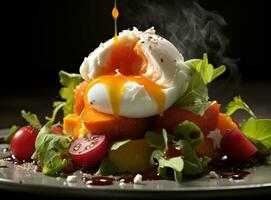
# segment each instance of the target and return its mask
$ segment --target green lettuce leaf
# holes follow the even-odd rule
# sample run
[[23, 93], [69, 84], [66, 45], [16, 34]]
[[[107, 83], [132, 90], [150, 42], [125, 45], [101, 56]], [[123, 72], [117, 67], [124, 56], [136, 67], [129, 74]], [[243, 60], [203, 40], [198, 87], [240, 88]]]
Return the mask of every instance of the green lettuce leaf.
[[36, 114], [30, 113], [32, 112], [27, 112], [23, 110], [21, 112], [21, 116], [33, 127], [39, 130], [41, 128], [41, 124]]
[[196, 175], [202, 173], [203, 170], [206, 165], [206, 161], [207, 160], [198, 158], [194, 149], [188, 141], [184, 140], [178, 140], [180, 141], [176, 142], [180, 147], [184, 155], [183, 160], [184, 158], [184, 173], [187, 175]]
[[211, 102], [208, 101], [209, 97], [208, 96], [208, 89], [206, 85], [204, 83], [199, 73], [194, 71], [189, 84], [189, 85], [185, 93], [175, 104], [176, 107], [183, 108], [190, 111], [194, 113], [202, 116], [206, 110], [210, 107], [211, 103]]
[[[164, 129], [162, 134], [157, 134], [153, 132], [147, 132], [145, 136], [147, 141], [151, 147], [155, 148], [152, 153], [150, 161], [151, 165], [155, 165], [158, 164], [158, 172], [160, 176], [166, 179], [169, 179], [168, 169], [173, 170], [174, 174], [174, 178], [176, 182], [181, 182], [183, 172], [187, 175], [194, 175], [202, 173], [203, 169], [207, 166], [210, 159], [206, 157], [202, 158], [198, 158], [195, 151], [195, 147], [199, 144], [203, 142], [203, 136], [199, 128], [194, 123], [186, 121], [187, 122], [182, 123], [176, 131], [173, 137], [170, 138], [174, 139], [169, 143], [179, 146], [183, 155], [171, 158], [166, 158], [165, 153], [169, 147], [168, 148], [168, 143], [169, 139], [166, 131]], [[193, 134], [195, 130], [197, 134]], [[191, 138], [190, 136], [191, 133], [193, 133]]]
[[127, 143], [131, 141], [130, 139], [128, 139], [124, 140], [118, 141], [112, 144], [110, 150], [116, 150]]
[[148, 131], [145, 134], [145, 139], [149, 145], [150, 147], [158, 149], [163, 149], [165, 146], [164, 140], [162, 136], [160, 135], [162, 134], [157, 134], [156, 132]]
[[162, 132], [163, 139], [165, 148], [164, 150], [166, 150], [164, 151], [168, 150], [168, 137], [167, 133], [165, 129], [163, 129]]
[[72, 141], [72, 139], [68, 136], [64, 135], [60, 135], [54, 134], [51, 130], [52, 123], [50, 121], [44, 126], [43, 126], [38, 134], [37, 138], [35, 142], [35, 151], [33, 155], [32, 154], [32, 159], [38, 160], [40, 163], [42, 168], [42, 172], [45, 174], [50, 175], [55, 175], [62, 170], [68, 166], [71, 162], [71, 160], [69, 152], [69, 147]]
[[5, 141], [3, 142], [10, 143], [11, 140], [15, 134], [18, 129], [19, 128], [15, 125], [13, 125], [9, 130], [7, 134], [5, 135], [3, 139]]
[[105, 158], [100, 165], [100, 166], [98, 170], [95, 174], [97, 176], [107, 176], [114, 175], [118, 173], [118, 169], [117, 168], [114, 164], [109, 158]]
[[205, 111], [209, 108], [211, 104], [212, 103], [207, 100], [209, 100], [208, 93], [208, 89], [206, 85], [211, 82], [223, 73], [224, 73], [226, 69], [227, 68], [223, 65], [217, 68], [214, 68], [212, 64], [208, 63], [208, 58], [207, 54], [203, 54], [203, 59], [192, 59], [185, 62], [185, 64], [189, 66], [191, 70], [191, 79], [188, 87], [184, 95], [176, 102], [175, 106], [188, 110], [198, 115], [203, 115]]
[[164, 151], [168, 149], [168, 137], [167, 133], [165, 129], [163, 129], [162, 132], [162, 134], [157, 134], [156, 132], [148, 131], [145, 133], [145, 139], [149, 145], [150, 147], [162, 150], [163, 149]]
[[155, 162], [154, 161], [158, 162], [158, 170], [159, 176], [164, 177], [162, 178], [168, 179], [167, 168], [169, 168], [173, 170], [174, 172], [174, 177], [176, 182], [181, 182], [182, 178], [182, 172], [184, 164], [183, 160], [181, 156], [167, 159], [164, 156], [164, 151], [160, 150], [154, 150], [151, 156], [151, 162], [154, 166]]
[[[168, 172], [167, 168], [173, 170], [174, 174], [174, 178], [176, 182], [181, 182], [182, 178], [181, 179], [182, 175], [183, 165], [184, 165], [182, 157], [180, 155], [179, 157], [167, 158], [164, 156], [164, 152], [166, 152], [168, 148], [168, 136], [166, 130], [163, 130], [162, 134], [157, 134], [153, 132], [147, 132], [145, 137], [147, 141], [150, 145], [152, 147], [156, 147], [159, 149], [155, 149], [152, 153], [150, 160], [151, 165], [155, 166], [157, 162], [158, 164], [158, 170], [159, 176], [164, 177], [162, 178], [168, 179]], [[151, 139], [151, 136], [155, 137], [153, 138], [155, 139]]]
[[165, 159], [162, 157], [161, 157], [158, 159], [159, 165], [160, 168], [169, 167], [173, 169], [174, 171], [181, 172], [183, 168], [183, 161], [181, 157], [175, 157], [167, 159]]
[[[241, 124], [241, 129], [244, 134], [253, 141], [256, 146], [258, 150], [262, 151], [271, 150], [271, 119], [257, 119], [251, 118]], [[261, 147], [261, 143], [262, 145], [266, 148]]]
[[229, 103], [226, 108], [226, 114], [230, 116], [230, 115], [234, 114], [237, 110], [243, 110], [247, 111], [255, 120], [257, 118], [253, 111], [250, 109], [248, 105], [244, 102], [240, 96], [236, 96], [238, 97], [234, 97], [233, 101], [229, 102]]
[[250, 108], [242, 99], [240, 96], [237, 96], [227, 105], [226, 110], [226, 114], [230, 116], [239, 110], [244, 110], [250, 114], [252, 116], [247, 120], [242, 122], [241, 125], [241, 130], [253, 143], [257, 149], [258, 152], [268, 160], [268, 156], [270, 156], [271, 152], [271, 119], [257, 119], [256, 115], [254, 113]]
[[73, 113], [74, 99], [74, 90], [77, 85], [82, 81], [80, 74], [68, 73], [64, 71], [59, 71], [60, 83], [64, 86], [60, 89], [59, 93], [61, 97], [61, 98], [65, 100], [66, 104], [63, 108], [64, 116], [69, 115], [67, 114]]
[[[23, 110], [21, 112], [21, 116], [34, 128], [38, 130], [42, 127], [42, 126], [36, 114], [34, 114], [30, 112], [27, 112]], [[10, 143], [11, 140], [15, 134], [18, 129], [19, 128], [15, 125], [13, 125], [9, 130], [7, 134], [6, 134], [3, 139], [5, 141], [3, 142]]]
[[46, 117], [46, 121], [47, 119], [49, 123], [50, 122], [53, 124], [56, 119], [56, 117], [58, 113], [60, 110], [61, 109], [62, 109], [66, 106], [66, 102], [59, 101], [55, 101], [57, 102], [54, 102], [53, 107], [54, 108], [52, 114], [52, 116], [50, 117]]
[[178, 125], [177, 125], [174, 131], [175, 140], [185, 140], [188, 142], [194, 147], [202, 143], [204, 139], [204, 137], [201, 130], [195, 123], [189, 121], [185, 121]]
[[203, 55], [203, 59], [192, 59], [185, 62], [189, 67], [199, 72], [205, 85], [206, 85], [211, 82], [226, 71], [226, 66], [223, 65], [219, 67], [215, 68], [214, 67], [212, 64], [208, 63], [208, 57], [206, 53]]

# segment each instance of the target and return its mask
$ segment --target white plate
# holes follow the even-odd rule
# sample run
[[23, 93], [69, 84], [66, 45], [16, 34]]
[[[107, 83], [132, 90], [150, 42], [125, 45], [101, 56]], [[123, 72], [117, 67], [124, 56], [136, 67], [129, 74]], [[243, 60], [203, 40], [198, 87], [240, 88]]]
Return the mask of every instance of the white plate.
[[[88, 186], [79, 178], [77, 183], [67, 183], [66, 178], [58, 178], [46, 176], [35, 170], [33, 166], [16, 165], [11, 162], [6, 162], [7, 168], [0, 168], [0, 189], [20, 192], [22, 191], [37, 194], [51, 194], [59, 196], [72, 197], [96, 197], [109, 198], [132, 197], [136, 199], [141, 198], [159, 199], [178, 198], [212, 198], [245, 195], [250, 196], [260, 194], [271, 194], [271, 165], [265, 165], [257, 166], [248, 170], [250, 174], [242, 180], [216, 179], [211, 179], [207, 177], [204, 177], [182, 182], [181, 184], [178, 184], [173, 181], [160, 180], [156, 181], [146, 181], [142, 184], [126, 184], [122, 186], [118, 183], [108, 186]], [[77, 172], [78, 177], [82, 176], [81, 172]], [[4, 130], [0, 131], [0, 136], [4, 134]], [[4, 145], [0, 145], [0, 149], [4, 147]]]

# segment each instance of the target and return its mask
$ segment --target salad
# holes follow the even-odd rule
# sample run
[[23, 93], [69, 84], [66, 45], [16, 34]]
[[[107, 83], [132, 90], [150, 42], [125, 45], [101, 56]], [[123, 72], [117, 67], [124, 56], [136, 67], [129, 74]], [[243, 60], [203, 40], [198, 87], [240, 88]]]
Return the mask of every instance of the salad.
[[[219, 102], [208, 99], [208, 84], [225, 72], [226, 66], [215, 67], [209, 63], [207, 53], [200, 59], [184, 60], [183, 56], [171, 42], [156, 34], [154, 27], [143, 32], [135, 28], [131, 30], [124, 30], [117, 36], [103, 43], [84, 60], [80, 68], [80, 74], [70, 73], [60, 71], [59, 76], [62, 87], [59, 92], [61, 99], [53, 103], [52, 117], [46, 117], [46, 123], [42, 124], [39, 116], [22, 110], [21, 115], [28, 122], [22, 127], [12, 126], [8, 134], [4, 137], [4, 141], [10, 144], [10, 149], [15, 160], [28, 162], [34, 160], [44, 174], [51, 176], [57, 176], [63, 174], [71, 174], [77, 170], [84, 170], [96, 177], [102, 177], [110, 183], [115, 179], [106, 176], [125, 176], [133, 177], [134, 182], [144, 179], [164, 179], [179, 182], [186, 178], [195, 178], [214, 173], [220, 177], [226, 177], [221, 171], [216, 173], [214, 166], [218, 163], [222, 165], [252, 163], [266, 163], [271, 161], [271, 119], [260, 119], [238, 95], [226, 106], [226, 112], [221, 111]], [[250, 117], [239, 123], [231, 117], [237, 110], [245, 110]], [[57, 116], [62, 116], [61, 120], [57, 120]]]

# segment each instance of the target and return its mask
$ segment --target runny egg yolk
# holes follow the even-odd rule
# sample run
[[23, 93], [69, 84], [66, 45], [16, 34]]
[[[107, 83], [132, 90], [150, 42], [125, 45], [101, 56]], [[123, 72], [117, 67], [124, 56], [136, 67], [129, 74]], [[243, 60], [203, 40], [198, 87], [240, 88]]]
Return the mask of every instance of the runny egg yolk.
[[117, 45], [118, 43], [117, 27], [117, 19], [119, 15], [119, 12], [117, 8], [116, 0], [114, 0], [114, 7], [112, 11], [112, 16], [114, 20], [114, 44]]
[[100, 75], [111, 74], [115, 74], [117, 69], [119, 73], [120, 73], [126, 76], [129, 75], [139, 75], [143, 68], [144, 69], [147, 62], [143, 55], [139, 54], [138, 48], [139, 49], [140, 49], [137, 44], [138, 40], [139, 39], [129, 40], [125, 39], [121, 39], [123, 40], [119, 40], [118, 45], [114, 45], [109, 59], [105, 66], [101, 66], [100, 69], [97, 74]]
[[161, 86], [160, 86], [149, 79], [141, 76], [130, 76], [129, 78], [128, 76], [128, 81], [135, 82], [136, 82], [141, 85], [144, 85], [145, 90], [149, 93], [149, 95], [155, 99], [157, 103], [157, 107], [158, 113], [159, 113], [161, 117], [163, 114], [165, 103], [165, 95], [163, 91], [162, 92], [163, 87]]
[[96, 84], [100, 83], [105, 85], [107, 89], [112, 109], [114, 115], [118, 115], [122, 95], [124, 91], [124, 87], [125, 83], [130, 82], [135, 82], [143, 86], [150, 96], [154, 98], [157, 104], [157, 109], [158, 113], [162, 116], [164, 111], [165, 103], [165, 95], [163, 91], [162, 92], [163, 87], [157, 84], [151, 80], [145, 77], [138, 75], [145, 71], [147, 66], [147, 60], [144, 55], [141, 51], [140, 45], [137, 45], [138, 39], [133, 41], [120, 40], [118, 45], [114, 45], [109, 62], [107, 67], [101, 68], [103, 70], [99, 72], [100, 76], [90, 82], [85, 91], [84, 97], [85, 105], [90, 107], [88, 100], [88, 91]]
[[107, 89], [109, 96], [109, 97], [113, 112], [116, 115], [118, 115], [119, 111], [119, 105], [121, 100], [121, 96], [123, 92], [125, 82], [127, 81], [127, 78], [124, 76], [120, 74], [116, 74], [118, 75], [107, 75], [101, 76], [89, 83], [85, 92], [84, 100], [86, 105], [88, 106], [89, 104], [87, 94], [88, 96], [88, 91], [96, 84], [101, 83], [105, 85]]
[[125, 76], [121, 74], [117, 74], [113, 75], [107, 75], [101, 76], [91, 82], [90, 82], [85, 91], [84, 97], [85, 105], [90, 106], [89, 104], [87, 94], [88, 96], [88, 91], [96, 84], [100, 83], [105, 85], [107, 89], [109, 96], [110, 101], [114, 115], [118, 115], [119, 113], [119, 108], [121, 99], [124, 89], [124, 87], [125, 83], [130, 82], [135, 82], [139, 84], [139, 85], [143, 85], [145, 89], [149, 94], [152, 97], [156, 100], [158, 113], [159, 113], [161, 117], [163, 114], [165, 103], [165, 95], [163, 91], [162, 92], [163, 87], [142, 76]]

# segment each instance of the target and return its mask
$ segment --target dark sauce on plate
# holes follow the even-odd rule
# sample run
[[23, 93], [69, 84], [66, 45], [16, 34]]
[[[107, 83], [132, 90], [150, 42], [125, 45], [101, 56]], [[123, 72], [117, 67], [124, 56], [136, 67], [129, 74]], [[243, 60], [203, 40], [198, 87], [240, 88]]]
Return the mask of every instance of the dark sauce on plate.
[[170, 158], [182, 156], [183, 154], [179, 146], [177, 145], [170, 145], [167, 151], [164, 152], [164, 155], [166, 159], [170, 159]]
[[244, 178], [251, 173], [245, 170], [245, 169], [253, 167], [258, 161], [258, 155], [256, 155], [247, 161], [242, 161], [236, 162], [225, 159], [217, 161], [211, 161], [209, 165], [209, 171], [213, 170], [214, 171], [222, 178], [231, 178], [234, 180], [239, 180]]
[[[142, 179], [143, 181], [150, 180], [160, 180], [161, 178], [158, 173], [157, 170], [158, 169], [152, 169], [152, 170], [142, 175]], [[133, 183], [135, 176], [136, 175], [127, 175], [125, 176], [121, 176], [121, 177], [117, 179], [117, 181], [125, 183]]]
[[125, 175], [127, 176], [122, 176], [118, 179], [116, 179], [120, 182], [127, 183], [133, 183], [134, 177], [136, 176], [132, 175]]
[[0, 137], [0, 144], [6, 144], [6, 142], [5, 142], [3, 137]]
[[234, 171], [216, 171], [217, 174], [222, 178], [232, 178], [234, 180], [239, 180], [244, 178], [249, 174], [251, 173], [243, 170], [236, 170]]
[[[261, 162], [261, 154], [257, 154], [250, 159], [251, 160], [240, 162], [234, 162], [227, 159], [223, 159], [218, 161], [211, 161], [207, 169], [201, 174], [202, 176], [206, 175], [211, 171], [215, 171], [217, 175], [221, 178], [230, 178], [234, 180], [239, 180], [245, 178], [251, 172], [246, 171], [247, 168], [251, 168], [257, 163]], [[99, 186], [112, 185], [114, 182], [133, 183], [135, 175], [125, 175], [127, 176], [122, 176], [118, 178], [114, 178], [105, 176], [101, 176], [83, 177], [82, 179], [86, 184]], [[62, 172], [65, 175], [71, 174], [78, 170], [80, 170], [85, 173], [89, 174], [93, 174], [96, 170], [96, 168], [88, 169], [84, 168], [80, 168], [79, 166], [74, 163], [73, 163]], [[178, 147], [171, 143], [168, 150], [164, 152], [165, 158], [170, 158], [182, 155], [182, 152]], [[154, 167], [148, 172], [142, 175], [142, 181], [149, 180], [160, 180], [161, 178], [158, 173], [156, 167]], [[38, 172], [41, 172], [42, 170], [41, 166], [36, 162], [32, 160], [26, 161], [21, 161], [17, 159], [12, 155], [8, 156], [2, 160], [13, 162], [16, 166], [22, 164], [26, 162], [32, 162], [33, 164], [38, 166], [37, 169]], [[0, 139], [0, 144], [7, 144], [5, 143], [2, 136]], [[0, 165], [0, 168], [8, 168], [8, 166], [4, 165]], [[2, 151], [9, 151], [9, 148], [3, 148]]]
[[112, 185], [115, 180], [114, 178], [103, 176], [92, 176], [94, 177], [86, 178], [88, 177], [83, 177], [83, 179], [87, 185], [99, 186]]

